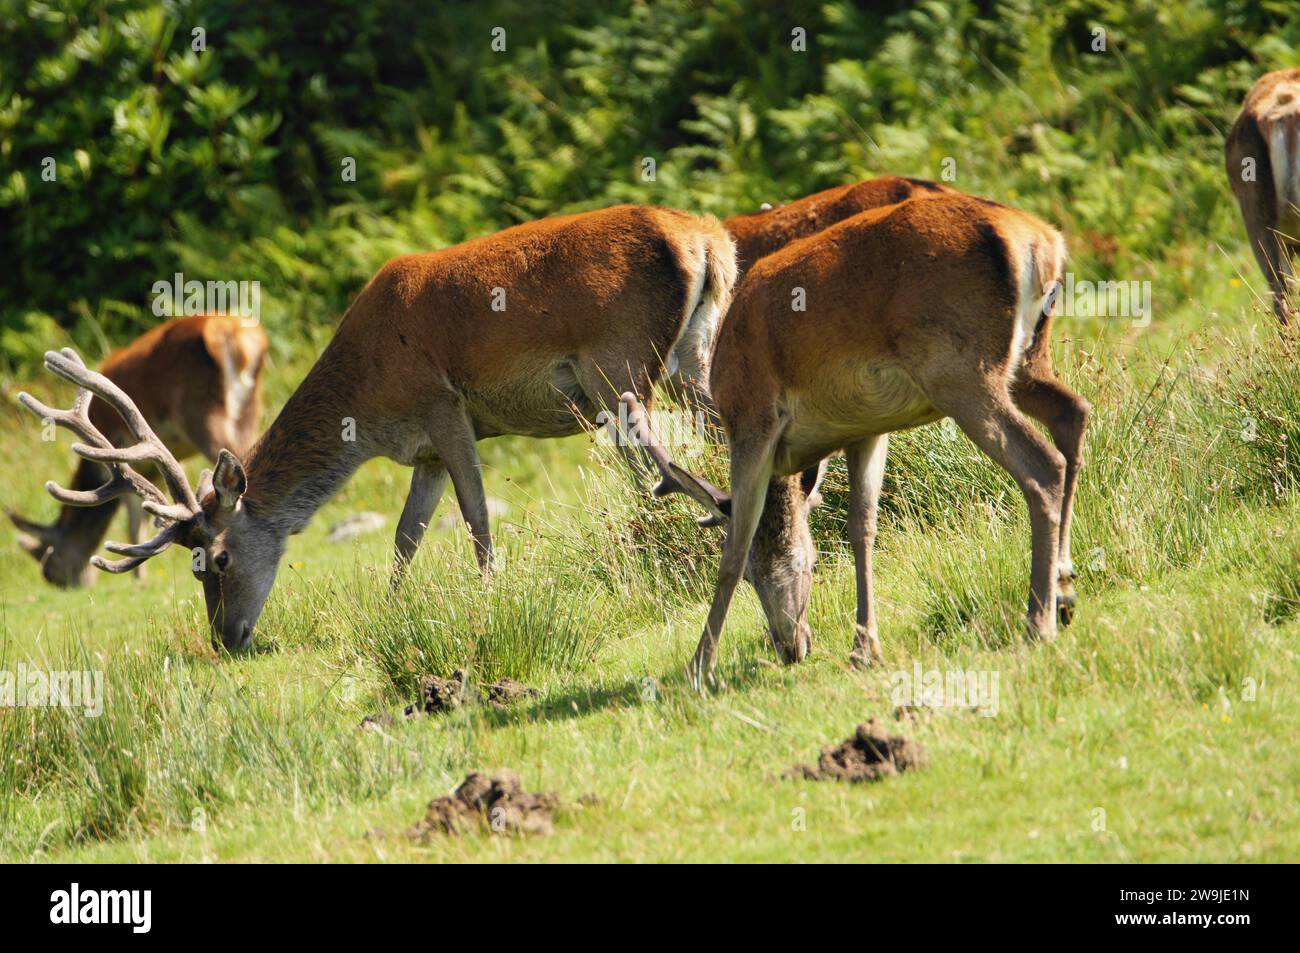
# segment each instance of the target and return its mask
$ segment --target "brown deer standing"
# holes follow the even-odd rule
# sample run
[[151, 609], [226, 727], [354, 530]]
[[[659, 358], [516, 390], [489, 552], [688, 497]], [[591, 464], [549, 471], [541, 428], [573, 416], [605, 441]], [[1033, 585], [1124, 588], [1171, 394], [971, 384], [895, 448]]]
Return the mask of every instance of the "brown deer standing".
[[[214, 461], [222, 447], [245, 453], [257, 436], [261, 412], [261, 373], [268, 341], [260, 327], [245, 325], [241, 318], [215, 315], [171, 319], [108, 355], [100, 372], [129, 395], [156, 425], [160, 437], [178, 460], [199, 453]], [[8, 516], [21, 532], [20, 545], [41, 563], [42, 574], [51, 584], [72, 588], [90, 580], [90, 556], [98, 549], [117, 510], [118, 497], [93, 506], [63, 505], [56, 522], [44, 525], [9, 511]], [[74, 491], [90, 491], [104, 483], [110, 475], [102, 464], [83, 458], [74, 473], [71, 486]], [[110, 441], [126, 435], [121, 421], [108, 406], [95, 405], [90, 420]], [[141, 511], [136, 496], [126, 497], [131, 540], [140, 539]]]
[[1292, 257], [1300, 244], [1300, 68], [1267, 73], [1252, 87], [1226, 141], [1226, 167], [1230, 184], [1239, 205], [1253, 253], [1271, 289], [1274, 312], [1280, 322], [1287, 325], [1290, 313], [1288, 294], [1294, 278]]
[[876, 178], [824, 190], [785, 205], [727, 219], [723, 224], [736, 242], [738, 272], [741, 276], [755, 262], [797, 240], [807, 237], [860, 212], [895, 204], [911, 198], [954, 193], [952, 189], [927, 180], [889, 176]]
[[[812, 637], [806, 618], [816, 552], [806, 521], [825, 457], [842, 448], [847, 455], [851, 494], [848, 530], [854, 552], [858, 599], [852, 661], [862, 665], [881, 658], [872, 583], [872, 553], [888, 433], [950, 416], [979, 447], [1014, 476], [1028, 503], [1032, 528], [1032, 564], [1028, 619], [1031, 634], [1045, 640], [1055, 634], [1058, 610], [1067, 622], [1073, 605], [1068, 531], [1088, 404], [1056, 380], [1050, 365], [1051, 309], [1066, 257], [1061, 235], [1034, 217], [988, 201], [953, 193], [860, 213], [757, 261], [741, 283], [717, 336], [709, 387], [728, 438], [731, 456], [731, 496], [675, 465], [653, 435], [635, 393], [623, 395], [632, 429], [648, 447], [664, 479], [655, 493], [686, 492], [728, 525], [716, 591], [691, 670], [697, 686], [712, 676], [716, 644], [736, 585], [746, 570], [760, 596], [775, 649], [786, 663], [805, 657]], [[1024, 417], [1026, 413], [1048, 425], [1055, 447]], [[805, 290], [808, 310], [792, 311], [792, 291]]]
[[114, 466], [114, 479], [102, 494], [142, 491], [130, 464], [145, 458], [161, 463], [176, 504], [148, 498], [143, 507], [168, 523], [154, 539], [138, 546], [107, 545], [126, 558], [110, 565], [97, 557], [94, 564], [113, 572], [126, 571], [177, 542], [195, 551], [195, 574], [203, 586], [213, 638], [231, 649], [246, 647], [275, 578], [288, 535], [298, 532], [364, 461], [382, 455], [415, 469], [397, 532], [395, 579], [415, 552], [449, 476], [485, 573], [493, 559], [477, 440], [506, 433], [543, 437], [574, 434], [603, 413], [617, 417], [619, 394], [627, 390], [648, 401], [665, 368], [685, 381], [704, 380], [713, 329], [728, 303], [735, 273], [733, 242], [716, 220], [665, 209], [621, 205], [601, 211], [541, 220], [433, 253], [398, 257], [384, 266], [354, 301], [323, 354], [243, 463], [224, 450], [196, 495], [134, 404], [105, 378], [86, 371], [70, 352], [46, 354], [47, 367], [115, 407], [138, 444], [118, 450], [90, 429], [80, 411], [52, 411], [22, 394], [23, 403], [82, 436], [75, 453]]

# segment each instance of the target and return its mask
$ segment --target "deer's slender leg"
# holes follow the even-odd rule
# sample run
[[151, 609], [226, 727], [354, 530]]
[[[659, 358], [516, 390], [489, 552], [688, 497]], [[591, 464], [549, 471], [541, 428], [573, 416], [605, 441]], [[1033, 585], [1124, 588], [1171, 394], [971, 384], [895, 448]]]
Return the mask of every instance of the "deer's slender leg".
[[430, 519], [445, 489], [448, 477], [447, 468], [440, 463], [419, 463], [414, 467], [409, 492], [397, 528], [395, 538], [395, 566], [391, 582], [394, 589], [400, 585], [407, 566], [417, 550], [426, 531]]
[[855, 636], [849, 662], [856, 666], [864, 667], [883, 658], [878, 636], [874, 599], [873, 574], [873, 554], [877, 531], [878, 505], [885, 468], [888, 444], [888, 434], [867, 438], [846, 448], [850, 487], [850, 500], [847, 529], [854, 555], [857, 597]]
[[1045, 640], [1054, 637], [1056, 629], [1056, 589], [1061, 507], [1065, 474], [1065, 461], [1062, 454], [1017, 410], [1007, 393], [963, 393], [958, 386], [947, 400], [941, 399], [935, 404], [951, 416], [976, 445], [1014, 477], [1026, 500], [1030, 516], [1032, 537], [1031, 586], [1028, 614], [1028, 623], [1031, 635]]
[[1245, 218], [1249, 244], [1272, 293], [1272, 303], [1275, 315], [1284, 326], [1289, 323], [1288, 287], [1291, 276], [1291, 265], [1287, 251], [1276, 231], [1261, 220], [1257, 222], [1253, 216], [1247, 214]]
[[779, 429], [773, 419], [765, 429], [742, 440], [733, 440], [731, 450], [731, 511], [722, 552], [717, 585], [705, 626], [690, 668], [691, 681], [697, 690], [702, 690], [706, 681], [711, 680], [715, 662], [715, 650], [735, 589], [743, 575], [751, 546], [763, 509], [773, 472], [772, 465]]
[[1087, 401], [1057, 380], [1036, 373], [1019, 380], [1012, 393], [1018, 407], [1047, 427], [1057, 448], [1064, 457], [1066, 466], [1060, 514], [1060, 536], [1058, 560], [1058, 585], [1057, 600], [1059, 621], [1067, 626], [1072, 620], [1075, 604], [1073, 581], [1075, 575], [1071, 555], [1070, 533], [1073, 501], [1078, 474], [1081, 466], [1083, 433], [1091, 408]]
[[434, 435], [435, 450], [450, 476], [462, 516], [469, 527], [474, 541], [476, 557], [480, 570], [486, 575], [491, 573], [493, 561], [493, 552], [485, 490], [483, 485], [480, 459], [476, 447], [476, 438], [472, 424], [462, 405], [456, 404], [439, 408], [431, 422], [431, 431]]

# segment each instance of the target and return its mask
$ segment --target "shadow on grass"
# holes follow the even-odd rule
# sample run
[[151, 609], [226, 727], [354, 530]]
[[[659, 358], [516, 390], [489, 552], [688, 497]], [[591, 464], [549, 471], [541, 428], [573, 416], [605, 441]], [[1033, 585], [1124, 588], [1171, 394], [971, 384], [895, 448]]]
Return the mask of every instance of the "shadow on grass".
[[[690, 684], [684, 664], [665, 673], [631, 678], [617, 685], [572, 690], [558, 694], [549, 694], [528, 706], [519, 705], [504, 707], [482, 706], [480, 710], [485, 723], [495, 728], [523, 722], [556, 722], [579, 719], [608, 710], [628, 709], [661, 704], [667, 700], [682, 697], [698, 697]], [[755, 659], [740, 659], [729, 663], [720, 663], [716, 672], [714, 685], [705, 698], [741, 693], [761, 686], [762, 681], [759, 677], [773, 668], [782, 671], [787, 670]]]

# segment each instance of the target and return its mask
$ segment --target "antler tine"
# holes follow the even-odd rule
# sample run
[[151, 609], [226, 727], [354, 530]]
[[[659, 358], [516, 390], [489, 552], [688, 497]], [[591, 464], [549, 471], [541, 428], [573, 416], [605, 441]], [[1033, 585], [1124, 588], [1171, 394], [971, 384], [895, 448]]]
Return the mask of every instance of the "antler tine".
[[680, 489], [670, 469], [670, 459], [652, 429], [643, 406], [634, 393], [624, 392], [619, 399], [626, 409], [627, 433], [620, 435], [623, 439], [634, 439], [638, 445], [642, 446], [659, 471], [661, 482], [652, 491], [655, 496], [662, 496]]
[[[128, 492], [135, 492], [148, 502], [165, 503], [166, 499], [153, 484], [125, 463], [110, 465], [114, 476], [102, 486], [90, 491], [73, 491], [65, 489], [52, 482], [46, 484], [47, 491], [59, 502], [75, 506], [94, 506], [117, 498]], [[24, 407], [43, 420], [48, 420], [70, 431], [94, 448], [112, 447], [111, 442], [91, 423], [88, 412], [89, 404], [93, 396], [88, 390], [80, 389], [70, 411], [51, 408], [25, 392], [19, 393], [18, 400]]]
[[18, 401], [32, 413], [43, 419], [48, 419], [72, 432], [94, 446], [107, 447], [112, 445], [90, 422], [87, 410], [90, 395], [88, 391], [80, 390], [71, 409], [66, 411], [49, 407], [25, 392], [19, 392]]
[[126, 558], [121, 560], [110, 562], [97, 555], [93, 555], [90, 560], [90, 564], [103, 571], [116, 574], [127, 572], [134, 569], [145, 562], [149, 557], [141, 556]]
[[198, 512], [200, 507], [182, 467], [154, 432], [129, 396], [105, 376], [87, 368], [74, 350], [66, 348], [61, 352], [48, 351], [45, 356], [45, 365], [52, 372], [102, 399], [118, 413], [137, 442], [134, 447], [117, 449], [92, 427], [92, 431], [99, 439], [88, 445], [73, 445], [74, 452], [87, 459], [121, 465], [149, 461], [158, 466], [177, 504], [191, 515]]
[[119, 555], [147, 559], [160, 553], [178, 540], [184, 529], [184, 523], [174, 522], [169, 524], [153, 537], [145, 542], [134, 544], [126, 544], [115, 542], [105, 542], [105, 548], [109, 551]]
[[81, 507], [93, 507], [118, 498], [129, 493], [138, 491], [136, 485], [120, 473], [115, 473], [106, 483], [92, 490], [84, 491], [75, 491], [64, 488], [53, 481], [47, 481], [44, 489], [59, 502], [67, 505]]
[[674, 464], [660, 441], [642, 404], [635, 394], [626, 391], [619, 400], [627, 407], [628, 437], [634, 437], [645, 449], [661, 475], [661, 481], [652, 491], [654, 496], [661, 497], [674, 493], [681, 493], [690, 497], [710, 511], [711, 516], [700, 521], [701, 526], [719, 525], [722, 521], [721, 514], [725, 513], [728, 495], [706, 480]]
[[[158, 438], [128, 396], [104, 376], [88, 370], [75, 350], [65, 349], [60, 353], [46, 352], [45, 365], [52, 372], [79, 387], [70, 410], [51, 408], [25, 392], [18, 395], [19, 402], [35, 415], [72, 432], [82, 440], [72, 450], [85, 459], [105, 463], [112, 473], [104, 484], [92, 490], [78, 491], [66, 489], [50, 480], [45, 489], [59, 502], [75, 506], [94, 506], [133, 492], [143, 499], [144, 510], [171, 523], [148, 542], [136, 544], [107, 543], [105, 548], [128, 557], [111, 563], [98, 555], [91, 557], [91, 564], [112, 574], [130, 571], [176, 542], [185, 531], [185, 522], [200, 510], [183, 469]], [[91, 421], [89, 411], [94, 396], [100, 396], [120, 415], [138, 444], [127, 448], [117, 448]], [[146, 461], [158, 464], [177, 502], [169, 505], [166, 496], [129, 464]]]

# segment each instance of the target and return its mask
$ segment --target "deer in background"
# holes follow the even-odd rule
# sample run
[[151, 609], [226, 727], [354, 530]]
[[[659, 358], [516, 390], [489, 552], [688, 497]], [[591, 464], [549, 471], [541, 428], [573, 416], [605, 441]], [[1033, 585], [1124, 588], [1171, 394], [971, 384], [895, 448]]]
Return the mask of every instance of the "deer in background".
[[[1050, 363], [1050, 315], [1065, 263], [1065, 244], [1057, 231], [1030, 215], [955, 192], [863, 212], [768, 255], [750, 267], [716, 336], [709, 389], [729, 442], [731, 483], [729, 495], [674, 463], [659, 443], [635, 393], [622, 395], [631, 429], [648, 450], [663, 478], [655, 493], [685, 492], [727, 526], [717, 587], [690, 672], [698, 688], [713, 676], [716, 644], [741, 574], [749, 576], [759, 595], [778, 656], [787, 663], [805, 658], [813, 637], [806, 618], [816, 551], [807, 523], [827, 456], [842, 449], [847, 456], [851, 495], [848, 530], [853, 550], [858, 598], [851, 662], [862, 666], [881, 659], [873, 589], [872, 555], [888, 434], [950, 416], [975, 444], [1014, 477], [1027, 501], [1033, 533], [1028, 625], [1032, 636], [1049, 640], [1056, 632], [1058, 611], [1068, 623], [1073, 604], [1069, 538], [1072, 503], [1088, 404], [1055, 380]], [[791, 310], [794, 288], [806, 289], [807, 311]], [[1026, 413], [1048, 425], [1055, 447], [1028, 421]]]
[[[133, 399], [142, 412], [155, 421], [160, 438], [179, 460], [199, 452], [214, 462], [223, 446], [243, 454], [256, 439], [261, 413], [261, 373], [268, 343], [261, 327], [247, 326], [237, 317], [212, 315], [169, 320], [109, 355], [100, 373]], [[61, 587], [75, 587], [90, 581], [90, 556], [98, 549], [118, 508], [119, 496], [88, 506], [65, 502], [55, 523], [41, 524], [10, 511], [8, 517], [21, 532], [19, 545], [39, 561], [45, 580]], [[90, 492], [110, 478], [107, 468], [99, 462], [82, 458], [71, 480], [72, 492]], [[108, 406], [94, 405], [89, 420], [110, 442], [126, 435], [122, 422]], [[126, 495], [129, 531], [133, 543], [141, 537], [141, 508], [136, 495]]]
[[[605, 414], [616, 418], [621, 391], [649, 402], [654, 384], [667, 373], [689, 382], [705, 380], [713, 329], [728, 305], [735, 272], [733, 243], [718, 221], [660, 208], [622, 206], [536, 221], [437, 252], [399, 257], [386, 264], [359, 294], [315, 365], [243, 462], [224, 449], [196, 493], [134, 402], [108, 379], [85, 369], [71, 352], [46, 354], [47, 368], [83, 388], [72, 411], [55, 411], [22, 394], [24, 405], [81, 436], [73, 451], [114, 471], [107, 485], [79, 496], [52, 486], [55, 497], [77, 505], [131, 492], [145, 495], [144, 510], [166, 523], [156, 537], [139, 545], [106, 544], [124, 558], [111, 564], [96, 556], [93, 564], [112, 573], [131, 569], [177, 542], [192, 551], [195, 577], [202, 583], [213, 640], [230, 649], [246, 648], [277, 573], [288, 536], [297, 533], [367, 459], [383, 456], [413, 468], [410, 490], [397, 528], [395, 580], [415, 552], [449, 477], [473, 538], [477, 561], [486, 574], [492, 565], [492, 548], [477, 440], [507, 434], [555, 438], [576, 433]], [[84, 411], [93, 394], [119, 412], [136, 444], [120, 449], [89, 423]], [[174, 503], [150, 495], [131, 466], [144, 459], [161, 466]]]
[[1286, 326], [1290, 312], [1288, 294], [1294, 278], [1292, 257], [1300, 243], [1300, 68], [1267, 73], [1251, 89], [1226, 141], [1226, 165], [1229, 181], [1240, 208], [1252, 250], [1272, 292], [1273, 309], [1279, 321]]
[[738, 271], [740, 275], [761, 258], [782, 248], [791, 242], [809, 236], [858, 213], [898, 203], [914, 197], [953, 194], [954, 190], [927, 180], [889, 176], [876, 178], [824, 190], [779, 207], [766, 206], [759, 212], [733, 216], [723, 223], [736, 242]]

